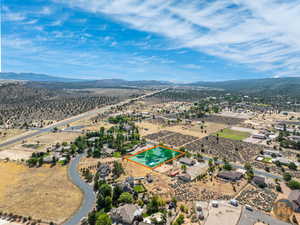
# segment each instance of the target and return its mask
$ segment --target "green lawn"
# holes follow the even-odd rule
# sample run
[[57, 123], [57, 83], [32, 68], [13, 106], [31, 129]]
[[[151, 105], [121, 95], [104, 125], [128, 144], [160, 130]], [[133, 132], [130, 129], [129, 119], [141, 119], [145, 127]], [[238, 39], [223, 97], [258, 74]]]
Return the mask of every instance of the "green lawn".
[[143, 185], [137, 185], [135, 186], [134, 187], [134, 191], [138, 193], [142, 193], [146, 191]]
[[229, 128], [225, 128], [225, 129], [222, 130], [224, 131], [220, 131], [213, 135], [216, 136], [217, 136], [218, 133], [219, 135], [219, 137], [226, 138], [234, 140], [242, 140], [246, 138], [250, 137], [251, 134], [247, 132], [245, 132], [233, 130]]

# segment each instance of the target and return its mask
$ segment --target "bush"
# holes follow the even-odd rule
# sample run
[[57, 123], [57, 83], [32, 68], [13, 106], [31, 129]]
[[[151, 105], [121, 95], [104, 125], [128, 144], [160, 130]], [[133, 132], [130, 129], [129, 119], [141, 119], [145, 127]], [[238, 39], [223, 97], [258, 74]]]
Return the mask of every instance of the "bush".
[[295, 190], [296, 189], [300, 189], [300, 182], [299, 182], [295, 180], [290, 180], [287, 185], [290, 189]]

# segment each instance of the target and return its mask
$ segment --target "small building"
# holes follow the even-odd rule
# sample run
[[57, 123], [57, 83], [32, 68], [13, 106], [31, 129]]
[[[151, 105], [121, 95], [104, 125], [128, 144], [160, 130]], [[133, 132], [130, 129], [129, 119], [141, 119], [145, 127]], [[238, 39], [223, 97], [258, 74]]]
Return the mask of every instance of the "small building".
[[254, 134], [253, 133], [252, 138], [264, 140], [267, 139], [267, 136], [264, 134], [257, 133], [259, 134]]
[[288, 137], [291, 141], [297, 142], [300, 142], [300, 136], [293, 135]]
[[217, 177], [218, 177], [224, 180], [231, 181], [236, 181], [240, 180], [243, 176], [243, 174], [239, 172], [231, 171], [222, 171], [218, 173]]
[[191, 158], [183, 157], [181, 158], [180, 158], [179, 162], [188, 166], [193, 166], [195, 164], [195, 160], [189, 159]]
[[48, 156], [43, 158], [43, 163], [52, 163], [53, 161], [53, 156], [49, 155], [51, 156]]
[[254, 176], [252, 180], [253, 184], [254, 184], [260, 187], [265, 187], [266, 186], [265, 179], [264, 177], [258, 176]]
[[263, 151], [263, 154], [269, 156], [282, 157], [282, 153], [278, 151], [266, 149], [266, 150]]
[[132, 188], [134, 185], [134, 181], [135, 181], [134, 177], [130, 176], [126, 178], [126, 183], [128, 183]]
[[99, 139], [101, 138], [99, 137], [92, 137], [87, 140], [89, 142], [94, 142]]
[[189, 174], [183, 173], [179, 175], [178, 174], [178, 179], [179, 179], [184, 182], [190, 182], [191, 180], [191, 176]]
[[291, 191], [291, 192], [288, 197], [288, 199], [292, 204], [293, 206], [293, 210], [296, 212], [300, 212], [300, 191], [298, 190], [295, 190]]
[[137, 216], [141, 215], [142, 211], [139, 207], [133, 204], [126, 204], [117, 208], [113, 208], [111, 211], [111, 217], [114, 223], [119, 223], [125, 225], [132, 225], [134, 221]]

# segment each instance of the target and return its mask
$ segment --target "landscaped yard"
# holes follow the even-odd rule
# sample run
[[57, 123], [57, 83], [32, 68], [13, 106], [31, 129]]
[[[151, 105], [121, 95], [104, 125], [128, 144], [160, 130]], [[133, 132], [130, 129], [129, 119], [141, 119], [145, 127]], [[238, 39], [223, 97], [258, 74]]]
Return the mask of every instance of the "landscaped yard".
[[134, 191], [138, 193], [142, 193], [146, 191], [143, 185], [137, 185], [135, 186], [134, 187]]
[[250, 137], [251, 134], [247, 132], [245, 132], [233, 130], [229, 128], [225, 128], [214, 134], [214, 136], [217, 136], [218, 133], [219, 137], [221, 137], [230, 139], [235, 140], [243, 140], [249, 137]]

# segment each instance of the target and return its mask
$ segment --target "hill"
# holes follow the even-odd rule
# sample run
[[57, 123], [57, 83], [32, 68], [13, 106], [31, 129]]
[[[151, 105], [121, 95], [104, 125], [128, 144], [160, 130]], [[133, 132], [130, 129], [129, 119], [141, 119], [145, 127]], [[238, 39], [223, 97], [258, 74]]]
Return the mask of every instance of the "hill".
[[271, 94], [275, 95], [279, 94], [284, 95], [286, 94], [291, 95], [295, 95], [300, 96], [300, 77], [289, 77], [285, 78], [275, 78], [255, 79], [239, 80], [235, 80], [216, 82], [198, 82], [190, 84], [191, 86], [208, 87], [223, 89], [225, 90], [239, 92], [249, 94], [255, 94], [262, 93], [270, 95]]
[[52, 76], [43, 74], [29, 73], [21, 73], [5, 72], [1, 72], [0, 75], [0, 79], [3, 80], [12, 80], [27, 81], [46, 82], [75, 82], [82, 81], [84, 80], [68, 78], [62, 77]]

